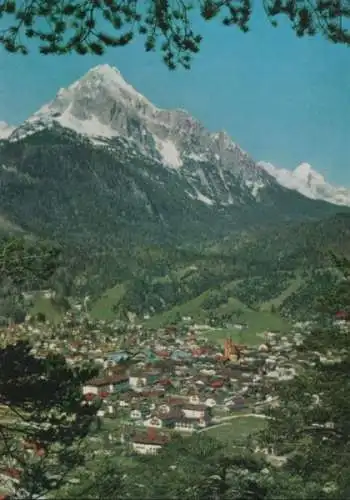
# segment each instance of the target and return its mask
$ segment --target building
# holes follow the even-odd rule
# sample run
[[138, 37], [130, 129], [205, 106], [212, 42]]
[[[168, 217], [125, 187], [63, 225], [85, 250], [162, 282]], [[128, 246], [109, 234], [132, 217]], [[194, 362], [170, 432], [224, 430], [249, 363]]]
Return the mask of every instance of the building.
[[209, 425], [209, 421], [208, 417], [205, 417], [187, 418], [184, 416], [176, 421], [175, 422], [174, 429], [180, 431], [189, 432], [193, 432], [199, 429], [207, 427]]
[[233, 338], [226, 338], [224, 344], [224, 359], [234, 361], [239, 361], [242, 357], [242, 352], [246, 347], [246, 346], [235, 344], [232, 339]]
[[195, 419], [199, 419], [204, 418], [208, 416], [208, 408], [206, 405], [202, 404], [187, 404], [182, 407], [182, 409], [183, 413], [186, 418]]
[[170, 441], [170, 437], [163, 434], [158, 433], [154, 428], [149, 428], [147, 434], [135, 434], [131, 439], [131, 444], [133, 451], [139, 454], [154, 454], [158, 453], [161, 448]]
[[131, 371], [129, 375], [129, 383], [130, 387], [137, 390], [148, 385], [152, 385], [158, 381], [160, 377], [160, 371], [146, 371], [146, 370], [142, 372], [135, 371]]
[[89, 381], [83, 388], [83, 395], [92, 394], [98, 396], [105, 397], [106, 395], [128, 389], [129, 387], [129, 376], [122, 374], [116, 374], [100, 378], [95, 378]]
[[123, 351], [116, 351], [118, 352], [110, 353], [107, 356], [107, 360], [112, 362], [115, 363], [119, 363], [125, 361], [129, 359], [129, 356], [127, 352]]

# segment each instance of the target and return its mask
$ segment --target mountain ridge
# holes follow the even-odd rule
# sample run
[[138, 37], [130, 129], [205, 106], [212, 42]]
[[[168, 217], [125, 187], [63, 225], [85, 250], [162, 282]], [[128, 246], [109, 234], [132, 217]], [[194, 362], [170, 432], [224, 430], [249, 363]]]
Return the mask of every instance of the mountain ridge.
[[[0, 121], [0, 139], [16, 141], [44, 128], [49, 128], [57, 124], [83, 135], [97, 145], [107, 145], [118, 137], [126, 138], [137, 147], [140, 152], [167, 167], [177, 170], [182, 168], [186, 162], [193, 160], [201, 166], [207, 162], [215, 165], [222, 180], [227, 199], [219, 201], [222, 205], [234, 203], [231, 195], [228, 191], [224, 173], [222, 169], [235, 163], [237, 168], [237, 159], [244, 160], [244, 168], [235, 173], [243, 175], [243, 183], [253, 196], [257, 197], [262, 188], [274, 181], [285, 188], [294, 190], [310, 199], [322, 200], [337, 205], [350, 206], [350, 189], [332, 186], [326, 182], [323, 176], [314, 170], [306, 163], [300, 164], [294, 171], [278, 168], [267, 162], [256, 162], [232, 140], [226, 131], [209, 132], [202, 123], [183, 109], [162, 109], [156, 106], [125, 80], [118, 69], [107, 64], [102, 64], [92, 68], [79, 79], [66, 88], [61, 88], [50, 102], [44, 105], [20, 125], [15, 127]], [[194, 189], [186, 193], [191, 197], [212, 206], [217, 201], [208, 188], [208, 182], [203, 171], [199, 169]], [[130, 125], [132, 121], [137, 123], [130, 135]], [[270, 179], [263, 175], [269, 173]]]
[[211, 133], [185, 110], [160, 110], [126, 82], [118, 70], [100, 64], [65, 89], [60, 89], [53, 100], [42, 107], [0, 143], [0, 214], [24, 230], [97, 248], [114, 247], [124, 242], [141, 241], [191, 244], [221, 237], [245, 227], [257, 227], [279, 221], [319, 218], [336, 213], [340, 208], [321, 201], [311, 200], [282, 186], [231, 139], [225, 131]]
[[[96, 145], [113, 145], [113, 141], [118, 137], [126, 137], [130, 143], [135, 144], [143, 155], [148, 156], [168, 167], [177, 170], [193, 160], [201, 164], [209, 162], [217, 167], [218, 173], [222, 181], [223, 192], [226, 191], [226, 198], [223, 202], [229, 204], [234, 203], [228, 191], [225, 178], [225, 167], [239, 166], [239, 160], [245, 160], [244, 169], [237, 172], [243, 176], [246, 189], [256, 196], [262, 185], [262, 176], [266, 185], [272, 182], [244, 151], [236, 145], [225, 131], [211, 133], [196, 119], [183, 109], [167, 110], [158, 108], [125, 81], [118, 70], [107, 65], [101, 65], [91, 69], [79, 80], [70, 85], [67, 89], [60, 89], [55, 98], [49, 103], [43, 106], [12, 133], [9, 140], [16, 141], [38, 130], [58, 124], [85, 136]], [[192, 195], [204, 203], [213, 204], [207, 185], [203, 194], [197, 185]], [[202, 171], [197, 174], [197, 183], [209, 185]]]
[[[113, 148], [116, 139], [124, 138], [129, 144], [129, 149], [137, 148], [137, 153], [149, 158], [171, 169], [178, 170], [186, 164], [190, 164], [188, 169], [182, 172], [191, 188], [184, 191], [186, 195], [208, 205], [220, 204], [225, 205], [240, 204], [240, 200], [236, 200], [228, 187], [232, 173], [240, 175], [240, 180], [243, 197], [258, 197], [260, 189], [274, 181], [264, 173], [242, 149], [238, 147], [224, 131], [213, 133], [206, 130], [202, 124], [183, 109], [163, 110], [155, 106], [126, 82], [118, 70], [107, 65], [101, 65], [91, 69], [79, 80], [70, 85], [67, 89], [60, 89], [55, 98], [50, 102], [42, 107], [14, 131], [8, 139], [13, 143], [41, 130], [51, 128], [58, 124], [85, 136], [94, 144]], [[202, 167], [207, 163], [216, 167], [216, 187], [212, 189], [212, 179], [207, 179]], [[195, 169], [190, 167], [194, 162], [199, 166]], [[238, 168], [242, 162], [243, 168]]]
[[287, 188], [298, 192], [311, 199], [315, 199], [326, 201], [341, 206], [350, 206], [350, 188], [332, 185], [325, 180], [324, 176], [312, 168], [310, 164], [306, 163], [299, 164], [294, 170], [290, 170], [276, 167], [270, 163], [261, 161], [257, 163], [267, 172], [275, 178], [280, 185]]
[[[68, 263], [61, 278], [73, 287], [72, 296], [82, 297], [88, 294], [99, 300], [109, 287], [122, 286], [124, 291], [109, 298], [111, 316], [133, 311], [139, 315], [152, 311], [162, 315], [168, 305], [171, 321], [175, 309], [201, 296], [198, 319], [207, 319], [216, 302], [222, 307], [222, 320], [230, 312], [229, 321], [236, 321], [230, 311], [233, 297], [253, 307], [284, 297], [280, 310], [293, 311], [304, 306], [315, 276], [307, 268], [318, 269], [328, 265], [323, 238], [348, 251], [349, 215], [325, 222], [315, 222], [342, 212], [350, 214], [350, 209], [305, 196], [282, 185], [233, 141], [225, 131], [212, 133], [184, 110], [160, 110], [122, 80], [120, 73], [110, 68], [97, 67], [66, 89], [60, 90], [56, 97], [0, 142], [0, 218], [27, 233], [54, 240], [69, 248], [65, 258]], [[305, 163], [299, 170], [299, 177], [307, 181], [311, 172]], [[333, 277], [333, 272], [319, 280], [324, 291]], [[304, 293], [301, 305], [295, 292], [297, 284]], [[279, 225], [275, 232], [267, 230], [271, 225]]]

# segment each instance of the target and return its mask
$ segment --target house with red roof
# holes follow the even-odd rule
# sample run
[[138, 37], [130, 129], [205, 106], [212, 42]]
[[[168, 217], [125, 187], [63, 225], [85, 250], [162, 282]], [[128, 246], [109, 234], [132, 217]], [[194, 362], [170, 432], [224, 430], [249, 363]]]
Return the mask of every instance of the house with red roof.
[[147, 433], [138, 433], [134, 434], [131, 439], [131, 446], [134, 452], [141, 454], [154, 454], [158, 453], [161, 448], [165, 445], [170, 442], [170, 436], [160, 433], [153, 428], [149, 428]]

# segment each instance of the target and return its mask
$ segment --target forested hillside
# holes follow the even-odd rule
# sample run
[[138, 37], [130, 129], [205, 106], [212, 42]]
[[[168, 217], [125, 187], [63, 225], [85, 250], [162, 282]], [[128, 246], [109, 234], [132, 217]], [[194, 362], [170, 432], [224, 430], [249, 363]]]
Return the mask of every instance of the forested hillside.
[[[45, 286], [22, 284], [25, 292], [30, 286], [36, 291], [46, 287], [55, 290], [56, 301], [68, 307], [67, 299], [82, 300], [88, 295], [90, 312], [97, 317], [105, 319], [126, 318], [129, 312], [135, 313], [141, 320], [146, 314], [161, 322], [174, 321], [183, 315], [206, 321], [237, 322], [242, 308], [282, 315], [288, 318], [305, 318], [319, 313], [322, 309], [322, 298], [330, 294], [340, 278], [334, 260], [334, 256], [350, 255], [350, 217], [344, 213], [323, 221], [277, 226], [268, 230], [239, 232], [227, 239], [195, 246], [179, 247], [142, 246], [118, 247], [101, 252], [92, 252], [83, 246], [59, 245], [60, 256], [55, 269]], [[334, 310], [342, 306], [342, 301], [334, 298]], [[8, 303], [3, 302], [4, 311], [12, 308]], [[58, 244], [51, 243], [55, 249]]]

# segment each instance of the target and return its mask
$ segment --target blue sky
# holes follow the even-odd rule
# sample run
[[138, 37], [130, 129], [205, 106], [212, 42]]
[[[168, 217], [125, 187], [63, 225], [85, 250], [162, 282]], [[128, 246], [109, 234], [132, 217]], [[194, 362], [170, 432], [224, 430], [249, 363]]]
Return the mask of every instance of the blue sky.
[[333, 45], [318, 37], [314, 39], [298, 39], [286, 24], [276, 29], [271, 26], [262, 13], [258, 13], [253, 20], [251, 33], [243, 34], [233, 27], [223, 27], [215, 20], [209, 23], [195, 22], [205, 37], [201, 52], [195, 59], [190, 71], [180, 70], [169, 73], [158, 54], [145, 54], [141, 38], [127, 48], [110, 50], [104, 57], [88, 56], [41, 56], [33, 51], [28, 56], [10, 55], [0, 51], [0, 119], [13, 124], [20, 123], [43, 104], [54, 97], [58, 89], [71, 83], [96, 64], [106, 63], [117, 66], [126, 80], [158, 106], [172, 108], [185, 108], [212, 130], [226, 129], [234, 140], [257, 160], [269, 161], [279, 167], [293, 168], [303, 161], [308, 162], [332, 183], [350, 186], [350, 49]]

